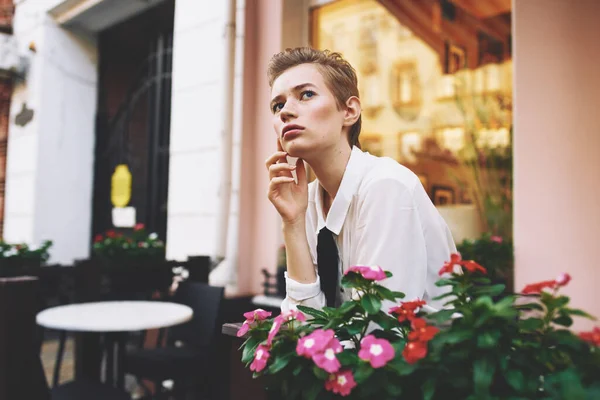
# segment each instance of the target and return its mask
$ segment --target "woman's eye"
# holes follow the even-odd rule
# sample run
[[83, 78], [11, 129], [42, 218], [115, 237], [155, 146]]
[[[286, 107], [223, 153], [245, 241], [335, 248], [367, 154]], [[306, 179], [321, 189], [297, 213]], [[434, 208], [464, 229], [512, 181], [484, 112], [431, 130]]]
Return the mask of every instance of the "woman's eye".
[[306, 90], [308, 91], [303, 91], [301, 94], [301, 99], [304, 100], [305, 100], [314, 96], [315, 94], [316, 93], [310, 90]]
[[277, 103], [272, 106], [272, 112], [275, 113], [279, 111], [283, 108], [283, 103], [279, 102], [281, 103]]

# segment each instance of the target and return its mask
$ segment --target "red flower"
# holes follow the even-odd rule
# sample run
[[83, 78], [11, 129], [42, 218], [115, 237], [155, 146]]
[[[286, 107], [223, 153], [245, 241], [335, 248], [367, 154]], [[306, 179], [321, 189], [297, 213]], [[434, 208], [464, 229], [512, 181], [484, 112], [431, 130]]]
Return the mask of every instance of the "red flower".
[[415, 341], [414, 342], [410, 342], [406, 345], [402, 354], [405, 359], [407, 363], [412, 364], [423, 358], [427, 355], [427, 342]]
[[388, 311], [391, 313], [397, 315], [398, 321], [401, 322], [408, 320], [411, 320], [416, 317], [415, 312], [416, 309], [426, 304], [426, 302], [422, 300], [417, 299], [417, 300], [406, 302], [402, 302], [400, 306], [394, 307]]
[[109, 230], [106, 234], [107, 237], [110, 238], [115, 238], [117, 235], [115, 231], [113, 230]]
[[468, 271], [472, 273], [478, 271], [486, 274], [487, 270], [483, 267], [474, 261], [470, 260], [462, 260], [460, 253], [452, 253], [450, 261], [445, 262], [442, 268], [440, 269], [439, 274], [441, 276], [445, 274], [450, 274], [454, 273], [457, 265], [464, 267]]
[[558, 286], [565, 286], [570, 282], [571, 278], [571, 276], [567, 273], [562, 273], [557, 277], [555, 281]]
[[94, 239], [94, 243], [98, 243], [102, 241], [103, 240], [103, 236], [99, 234], [97, 235], [96, 235]]
[[583, 340], [592, 344], [596, 346], [600, 346], [600, 328], [598, 327], [594, 327], [593, 331], [587, 332], [583, 332], [579, 334], [579, 337]]
[[134, 226], [134, 231], [139, 231], [144, 229], [145, 227], [146, 226], [142, 223], [139, 223]]
[[408, 338], [411, 341], [418, 341], [427, 342], [433, 338], [439, 331], [439, 329], [433, 326], [428, 326], [425, 320], [420, 318], [412, 319], [411, 326], [413, 331], [409, 333]]
[[447, 273], [453, 273], [456, 265], [460, 265], [460, 264], [462, 260], [461, 255], [458, 253], [452, 253], [450, 261], [445, 262], [442, 268], [440, 269], [439, 274], [440, 276]]
[[333, 374], [331, 374], [328, 379], [325, 383], [325, 389], [334, 393], [339, 394], [342, 396], [346, 396], [350, 394], [353, 388], [357, 386], [357, 385], [350, 370], [346, 370]]
[[547, 280], [549, 281], [544, 281], [537, 283], [527, 285], [522, 291], [522, 294], [540, 294], [543, 289], [548, 288], [552, 289], [556, 288], [557, 284], [556, 281], [552, 280]]
[[465, 260], [467, 261], [462, 261], [460, 265], [461, 265], [470, 272], [474, 272], [479, 271], [485, 274], [487, 274], [487, 270], [482, 266], [474, 261], [470, 260]]

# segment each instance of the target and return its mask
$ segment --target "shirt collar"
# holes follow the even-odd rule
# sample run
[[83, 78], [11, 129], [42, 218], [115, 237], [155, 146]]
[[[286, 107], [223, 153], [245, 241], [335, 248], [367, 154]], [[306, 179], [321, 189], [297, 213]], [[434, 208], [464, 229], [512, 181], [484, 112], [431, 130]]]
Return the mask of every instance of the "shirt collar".
[[358, 147], [354, 146], [342, 178], [338, 191], [329, 211], [326, 220], [323, 215], [323, 208], [321, 191], [323, 190], [319, 183], [315, 196], [315, 201], [317, 208], [317, 234], [325, 226], [332, 232], [338, 236], [346, 218], [349, 207], [360, 182], [361, 177], [361, 173], [365, 164], [367, 155], [361, 151]]

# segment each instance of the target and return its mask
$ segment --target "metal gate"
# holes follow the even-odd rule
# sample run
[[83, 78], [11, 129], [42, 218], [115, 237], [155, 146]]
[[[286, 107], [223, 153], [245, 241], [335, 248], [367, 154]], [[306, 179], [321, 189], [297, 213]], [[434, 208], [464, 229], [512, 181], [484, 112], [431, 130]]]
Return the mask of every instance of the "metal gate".
[[136, 223], [144, 223], [150, 232], [155, 232], [164, 240], [166, 236], [170, 124], [172, 59], [172, 33], [161, 33], [151, 42], [147, 57], [139, 67], [118, 109], [109, 116], [109, 110], [100, 108], [100, 99], [97, 121], [94, 198], [93, 235], [101, 233], [114, 228], [112, 218], [112, 206], [110, 198], [111, 176], [117, 165], [126, 164], [132, 175], [131, 199], [129, 205], [136, 209]]

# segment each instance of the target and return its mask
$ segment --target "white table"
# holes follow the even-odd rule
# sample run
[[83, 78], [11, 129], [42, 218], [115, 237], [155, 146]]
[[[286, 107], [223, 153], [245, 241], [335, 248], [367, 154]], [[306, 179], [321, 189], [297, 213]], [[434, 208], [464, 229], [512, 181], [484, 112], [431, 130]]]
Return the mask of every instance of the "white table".
[[[190, 307], [176, 303], [159, 301], [106, 301], [86, 303], [73, 304], [49, 308], [37, 314], [36, 319], [37, 324], [46, 328], [67, 331], [103, 333], [107, 335], [152, 329], [169, 327], [189, 321], [193, 315], [193, 311]], [[108, 340], [117, 342], [117, 386], [122, 388], [124, 381], [123, 365], [125, 337], [121, 334]], [[107, 354], [107, 376], [110, 381], [113, 377], [114, 351], [109, 350]]]

